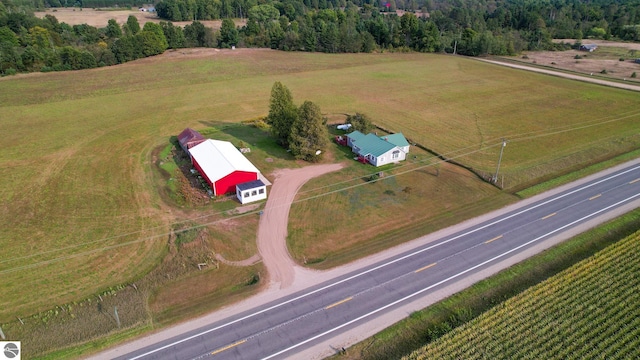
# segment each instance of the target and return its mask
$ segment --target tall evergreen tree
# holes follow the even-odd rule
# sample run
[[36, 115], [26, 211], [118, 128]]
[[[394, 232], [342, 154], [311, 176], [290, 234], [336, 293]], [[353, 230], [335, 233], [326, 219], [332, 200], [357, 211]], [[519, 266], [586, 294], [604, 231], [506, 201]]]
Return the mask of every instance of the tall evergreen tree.
[[108, 24], [105, 31], [106, 36], [110, 38], [114, 39], [122, 37], [122, 31], [120, 27], [120, 26], [115, 19], [108, 19]]
[[222, 48], [228, 48], [237, 44], [238, 40], [238, 32], [236, 28], [235, 23], [228, 18], [223, 19], [220, 31], [220, 37], [218, 46]]
[[130, 14], [125, 25], [123, 26], [125, 31], [125, 35], [131, 36], [135, 35], [139, 33], [141, 29], [138, 21], [136, 17]]
[[279, 82], [275, 82], [272, 88], [271, 94], [269, 114], [266, 121], [271, 125], [271, 129], [272, 133], [280, 144], [286, 147], [290, 136], [291, 128], [298, 115], [297, 110], [293, 102], [291, 91], [286, 86]]
[[329, 142], [329, 136], [328, 131], [323, 119], [319, 106], [310, 101], [305, 101], [298, 110], [298, 116], [296, 120], [292, 125], [289, 140], [289, 147], [293, 155], [298, 159], [314, 162], [319, 161], [326, 150]]

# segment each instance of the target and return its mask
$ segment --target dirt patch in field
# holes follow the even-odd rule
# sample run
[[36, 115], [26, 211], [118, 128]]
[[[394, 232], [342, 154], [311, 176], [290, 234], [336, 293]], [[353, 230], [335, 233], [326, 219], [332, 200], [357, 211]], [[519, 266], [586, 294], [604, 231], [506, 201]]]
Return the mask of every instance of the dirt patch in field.
[[[581, 40], [581, 44], [594, 44], [599, 46], [610, 47], [616, 47], [625, 48], [631, 50], [640, 50], [640, 43], [620, 42], [592, 39]], [[571, 44], [575, 43], [576, 39], [555, 39], [554, 42], [557, 43], [566, 43]]]
[[[584, 40], [582, 44], [594, 44], [599, 46], [595, 51], [591, 52], [575, 50], [559, 51], [526, 52], [522, 54], [518, 60], [527, 63], [542, 66], [578, 72], [595, 76], [606, 77], [631, 81], [640, 81], [640, 78], [633, 78], [631, 77], [634, 72], [640, 72], [640, 64], [636, 63], [635, 59], [640, 57], [640, 44], [636, 43], [625, 43], [600, 40]], [[562, 39], [555, 42], [563, 42], [572, 44], [576, 41], [569, 39]]]
[[[73, 26], [74, 25], [85, 24], [100, 28], [106, 27], [110, 19], [115, 19], [118, 24], [125, 24], [129, 16], [132, 15], [137, 18], [141, 28], [147, 22], [151, 22], [158, 23], [162, 21], [167, 21], [157, 17], [156, 13], [152, 13], [138, 10], [116, 10], [110, 11], [91, 9], [76, 9], [60, 8], [58, 9], [52, 9], [42, 12], [34, 12], [35, 16], [42, 18], [46, 15], [51, 15], [56, 17], [59, 22], [63, 22]], [[207, 27], [219, 30], [221, 26], [221, 20], [197, 20]], [[192, 23], [191, 21], [182, 21], [178, 22], [172, 22], [174, 25], [182, 27]], [[247, 22], [239, 19], [234, 19], [237, 26], [242, 26]]]

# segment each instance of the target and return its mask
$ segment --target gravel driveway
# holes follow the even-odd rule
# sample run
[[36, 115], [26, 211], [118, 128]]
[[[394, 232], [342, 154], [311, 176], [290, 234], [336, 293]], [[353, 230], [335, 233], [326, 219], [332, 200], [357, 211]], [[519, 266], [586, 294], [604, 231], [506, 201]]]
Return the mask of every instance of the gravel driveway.
[[259, 223], [257, 238], [258, 251], [268, 272], [268, 278], [271, 287], [279, 285], [279, 289], [290, 287], [296, 278], [296, 274], [303, 276], [311, 271], [302, 268], [295, 263], [289, 254], [286, 242], [288, 221], [290, 208], [296, 194], [302, 185], [312, 178], [331, 172], [339, 170], [345, 165], [341, 164], [322, 164], [296, 169], [289, 169], [281, 170], [275, 174], [275, 180], [269, 194], [267, 202]]

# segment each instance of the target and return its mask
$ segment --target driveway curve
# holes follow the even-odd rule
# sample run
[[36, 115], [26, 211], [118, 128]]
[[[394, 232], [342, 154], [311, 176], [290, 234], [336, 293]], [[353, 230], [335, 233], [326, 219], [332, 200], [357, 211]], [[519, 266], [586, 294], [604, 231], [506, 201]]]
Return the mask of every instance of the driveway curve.
[[345, 164], [320, 164], [297, 169], [288, 169], [280, 170], [275, 173], [275, 179], [271, 188], [265, 208], [260, 218], [257, 236], [257, 248], [266, 268], [270, 287], [286, 288], [292, 285], [296, 277], [310, 271], [297, 265], [289, 254], [286, 242], [287, 238], [287, 230], [290, 208], [296, 194], [303, 184], [313, 178], [324, 174], [342, 169]]

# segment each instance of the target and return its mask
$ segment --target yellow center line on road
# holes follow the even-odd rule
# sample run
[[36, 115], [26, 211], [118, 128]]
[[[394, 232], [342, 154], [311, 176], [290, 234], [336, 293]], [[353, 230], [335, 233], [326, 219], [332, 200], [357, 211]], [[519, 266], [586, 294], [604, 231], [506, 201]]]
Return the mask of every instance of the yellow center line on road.
[[598, 198], [602, 196], [602, 194], [599, 194], [595, 196], [589, 198], [589, 200], [593, 200]]
[[246, 340], [242, 340], [227, 346], [216, 350], [210, 353], [211, 355], [215, 355], [222, 352], [237, 346], [242, 344], [246, 342], [248, 340], [244, 339]]
[[438, 263], [433, 263], [431, 264], [430, 264], [421, 268], [416, 270], [415, 273], [417, 273], [432, 267], [436, 265]]
[[544, 220], [556, 215], [558, 213], [553, 212], [555, 213], [553, 213], [541, 218], [543, 220]]
[[343, 300], [337, 302], [326, 307], [325, 306], [325, 310], [327, 310], [331, 308], [339, 305], [349, 301], [353, 299], [353, 297], [350, 297]]
[[639, 178], [637, 179], [636, 179], [632, 181], [629, 182], [629, 184], [632, 184], [637, 182], [640, 181], [640, 178]]
[[504, 236], [502, 235], [500, 235], [496, 237], [486, 241], [483, 243], [487, 244], [499, 239], [500, 239]]

